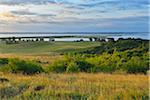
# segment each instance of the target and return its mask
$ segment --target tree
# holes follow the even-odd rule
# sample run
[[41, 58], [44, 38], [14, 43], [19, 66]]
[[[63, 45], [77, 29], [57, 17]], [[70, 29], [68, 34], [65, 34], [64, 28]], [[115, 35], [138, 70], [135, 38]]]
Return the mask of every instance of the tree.
[[90, 36], [89, 40], [92, 42], [93, 40]]

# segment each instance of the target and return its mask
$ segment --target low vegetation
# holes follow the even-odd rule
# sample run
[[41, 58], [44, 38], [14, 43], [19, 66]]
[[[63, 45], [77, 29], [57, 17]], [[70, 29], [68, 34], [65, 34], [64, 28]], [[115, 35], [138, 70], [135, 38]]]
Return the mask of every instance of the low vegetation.
[[[48, 99], [57, 100], [106, 100], [149, 100], [148, 93], [148, 82], [149, 60], [149, 44], [147, 40], [133, 39], [125, 39], [127, 40], [122, 40], [107, 42], [67, 42], [62, 43], [58, 42], [55, 42], [51, 44], [40, 42], [36, 43], [31, 46], [32, 43], [26, 44], [24, 43], [8, 45], [0, 45], [2, 47], [1, 52], [16, 54], [16, 55], [23, 54], [24, 58], [21, 56], [10, 57], [5, 55], [0, 57], [0, 99], [5, 100], [9, 99], [14, 100], [26, 100], [30, 99], [37, 100], [46, 100]], [[26, 58], [25, 54], [30, 54]], [[13, 50], [9, 48], [13, 46]], [[53, 56], [49, 53], [52, 52]], [[52, 48], [51, 46], [55, 44]], [[36, 50], [33, 54], [32, 52]], [[84, 46], [88, 44], [88, 46]]]
[[149, 100], [148, 83], [148, 76], [144, 75], [131, 75], [105, 74], [100, 73], [98, 74], [81, 73], [71, 74], [64, 74], [66, 73], [60, 74], [56, 74], [52, 73], [48, 74], [38, 74], [30, 76], [26, 75], [18, 74], [4, 73], [0, 72], [0, 77], [5, 78], [10, 81], [0, 83], [0, 96], [1, 100], [50, 100], [48, 99], [57, 100]]
[[17, 54], [26, 55], [57, 55], [70, 52], [79, 52], [89, 49], [87, 48], [91, 48], [96, 47], [100, 45], [100, 42], [46, 42], [40, 41], [42, 42], [22, 42], [18, 44], [9, 44], [1, 43], [0, 41], [0, 53], [7, 54], [14, 54], [19, 55]]
[[[106, 42], [102, 43], [100, 47], [93, 48], [92, 51], [88, 50], [90, 51], [85, 50], [84, 52], [70, 52], [62, 54], [64, 55], [64, 56], [57, 60], [50, 63], [48, 61], [44, 67], [42, 62], [41, 64], [41, 61], [27, 61], [16, 59], [10, 58], [12, 59], [2, 58], [0, 60], [0, 70], [3, 71], [8, 71], [16, 73], [21, 72], [26, 74], [30, 74], [44, 72], [53, 72], [58, 73], [69, 72], [67, 73], [74, 72], [84, 72], [93, 73], [97, 72], [110, 73], [117, 73], [115, 72], [122, 73], [141, 73], [146, 74], [149, 69], [148, 42], [149, 41], [143, 40], [134, 40], [131, 39], [127, 40], [119, 40], [116, 42]], [[120, 46], [123, 45], [123, 47]], [[129, 44], [130, 46], [127, 45]]]
[[60, 60], [58, 60], [52, 63], [45, 67], [41, 65], [40, 66], [40, 62], [27, 61], [16, 59], [8, 59], [4, 58], [0, 59], [0, 71], [5, 71], [15, 73], [20, 73], [20, 72], [24, 74], [31, 74], [45, 72], [53, 72], [58, 73], [69, 72], [84, 72], [93, 73], [97, 72], [110, 73], [120, 72], [121, 73], [141, 73], [146, 74], [149, 69], [149, 65], [148, 54], [146, 53], [139, 57], [140, 56], [136, 56], [128, 57], [126, 52], [118, 53], [120, 52], [115, 52], [112, 54], [105, 53], [101, 55], [99, 55], [73, 54], [69, 54], [64, 57]]
[[122, 39], [124, 40], [119, 40], [112, 42], [102, 42], [101, 45], [93, 48], [88, 49], [82, 52], [82, 53], [93, 54], [101, 54], [105, 52], [112, 53], [115, 51], [121, 52], [126, 51], [127, 51], [131, 54], [128, 55], [132, 56], [132, 53], [137, 54], [137, 56], [140, 55], [145, 52], [148, 52], [149, 48], [149, 42], [148, 40], [136, 39]]
[[6, 59], [0, 59], [1, 63], [0, 61], [0, 71], [6, 72], [19, 73], [28, 74], [32, 74], [39, 73], [44, 71], [42, 67], [36, 63], [32, 62], [22, 61], [24, 60], [12, 59], [8, 59], [4, 58]]

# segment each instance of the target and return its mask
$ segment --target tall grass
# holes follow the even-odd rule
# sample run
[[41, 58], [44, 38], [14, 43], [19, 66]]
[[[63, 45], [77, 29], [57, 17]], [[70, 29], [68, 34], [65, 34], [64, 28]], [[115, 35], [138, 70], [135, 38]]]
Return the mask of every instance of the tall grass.
[[144, 75], [127, 75], [107, 74], [89, 74], [85, 73], [67, 74], [52, 74], [54, 73], [48, 74], [41, 74], [29, 76], [28, 76], [20, 74], [2, 73], [1, 71], [0, 76], [1, 78], [5, 78], [9, 80], [8, 82], [1, 82], [0, 85], [0, 96], [1, 100], [5, 100], [9, 99], [14, 100], [62, 100], [148, 100], [148, 94], [149, 96], [148, 89], [148, 76]]

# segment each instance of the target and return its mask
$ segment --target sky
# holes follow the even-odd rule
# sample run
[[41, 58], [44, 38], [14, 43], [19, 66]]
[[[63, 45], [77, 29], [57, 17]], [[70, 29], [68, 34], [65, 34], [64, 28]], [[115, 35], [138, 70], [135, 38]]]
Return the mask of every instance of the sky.
[[149, 23], [148, 17], [149, 19], [148, 9], [150, 5], [147, 0], [0, 0], [0, 32], [148, 32], [148, 21]]

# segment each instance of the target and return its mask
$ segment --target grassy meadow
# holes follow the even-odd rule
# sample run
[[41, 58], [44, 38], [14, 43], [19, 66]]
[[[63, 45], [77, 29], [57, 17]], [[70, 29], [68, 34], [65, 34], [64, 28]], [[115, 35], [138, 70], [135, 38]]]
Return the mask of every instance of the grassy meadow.
[[5, 78], [9, 80], [8, 81], [0, 83], [0, 97], [4, 99], [1, 100], [7, 100], [8, 98], [11, 100], [148, 100], [148, 76], [144, 75], [132, 75], [102, 74], [90, 74], [86, 73], [70, 74], [62, 73], [64, 74], [41, 74], [30, 76], [28, 76], [20, 74], [0, 73], [1, 77], [1, 78]]
[[100, 45], [100, 42], [20, 42], [22, 43], [14, 44], [7, 45], [4, 43], [0, 43], [0, 53], [7, 54], [13, 54], [30, 55], [54, 55], [64, 53], [72, 52], [76, 52], [86, 50], [86, 49], [95, 47]]
[[149, 100], [149, 86], [148, 81], [149, 73], [148, 75], [149, 65], [149, 42], [142, 40], [132, 40], [122, 40], [115, 42], [57, 42], [22, 42], [15, 44], [6, 44], [0, 41], [0, 100]]

